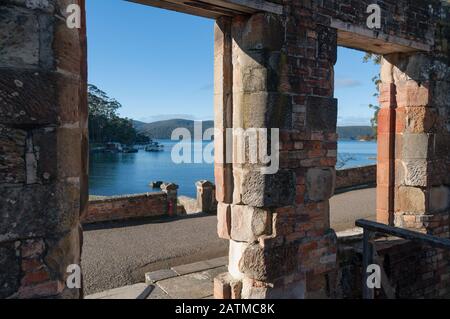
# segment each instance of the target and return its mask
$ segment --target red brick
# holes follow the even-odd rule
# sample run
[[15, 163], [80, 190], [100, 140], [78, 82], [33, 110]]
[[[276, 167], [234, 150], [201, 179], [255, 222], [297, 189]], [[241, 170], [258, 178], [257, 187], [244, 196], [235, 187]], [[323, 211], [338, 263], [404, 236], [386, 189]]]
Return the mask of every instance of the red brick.
[[27, 286], [44, 282], [50, 279], [48, 272], [44, 270], [38, 270], [40, 271], [26, 273], [24, 277], [22, 278], [21, 283], [23, 286]]

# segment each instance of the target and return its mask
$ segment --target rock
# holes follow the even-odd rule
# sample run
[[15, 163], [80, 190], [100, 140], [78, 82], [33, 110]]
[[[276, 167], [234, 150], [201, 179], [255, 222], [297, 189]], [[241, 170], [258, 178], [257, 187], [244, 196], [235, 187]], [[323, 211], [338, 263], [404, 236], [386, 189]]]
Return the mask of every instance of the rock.
[[154, 181], [150, 183], [149, 186], [155, 189], [157, 189], [161, 188], [161, 187], [163, 183], [162, 181]]

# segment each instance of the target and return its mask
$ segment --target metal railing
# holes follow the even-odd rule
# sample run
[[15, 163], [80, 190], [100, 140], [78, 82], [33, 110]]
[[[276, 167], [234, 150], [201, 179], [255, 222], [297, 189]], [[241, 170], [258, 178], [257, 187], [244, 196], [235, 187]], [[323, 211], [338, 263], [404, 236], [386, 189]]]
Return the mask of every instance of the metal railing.
[[[367, 283], [368, 275], [367, 270], [369, 266], [373, 264], [375, 259], [379, 259], [376, 251], [370, 241], [373, 239], [376, 233], [381, 233], [390, 235], [433, 247], [433, 248], [450, 249], [450, 239], [437, 237], [401, 228], [391, 226], [371, 221], [361, 219], [355, 222], [355, 226], [363, 228], [363, 299], [374, 299], [374, 289], [369, 287]], [[383, 268], [381, 266], [381, 284], [388, 298], [395, 298], [395, 293], [388, 280]]]

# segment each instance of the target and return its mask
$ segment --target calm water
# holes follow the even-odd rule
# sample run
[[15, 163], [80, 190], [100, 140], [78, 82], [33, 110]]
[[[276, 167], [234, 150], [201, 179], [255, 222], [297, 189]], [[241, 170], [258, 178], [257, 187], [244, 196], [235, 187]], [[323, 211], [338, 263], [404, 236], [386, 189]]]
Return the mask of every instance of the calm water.
[[[174, 164], [171, 159], [171, 149], [178, 142], [164, 140], [160, 143], [165, 146], [164, 152], [152, 153], [142, 150], [134, 154], [90, 154], [90, 194], [106, 196], [149, 192], [156, 191], [147, 185], [153, 181], [162, 181], [173, 182], [179, 185], [179, 194], [194, 197], [196, 196], [195, 182], [204, 179], [214, 181], [213, 164]], [[376, 142], [340, 141], [338, 148], [339, 157], [347, 162], [343, 168], [368, 165], [376, 163]]]

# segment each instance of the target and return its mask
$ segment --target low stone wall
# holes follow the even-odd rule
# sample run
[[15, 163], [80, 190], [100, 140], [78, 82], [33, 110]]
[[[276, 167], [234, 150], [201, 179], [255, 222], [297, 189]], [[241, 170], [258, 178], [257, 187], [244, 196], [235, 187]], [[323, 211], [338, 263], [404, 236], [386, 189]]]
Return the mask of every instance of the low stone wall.
[[371, 166], [368, 166], [339, 170], [336, 171], [336, 190], [340, 190], [352, 187], [365, 185], [374, 186], [376, 185], [377, 168], [376, 164]]
[[120, 220], [133, 218], [146, 217], [163, 216], [168, 215], [168, 210], [169, 206], [167, 193], [162, 192], [151, 193], [132, 195], [108, 197], [92, 200], [89, 201], [88, 210], [86, 215], [82, 222], [84, 224], [107, 221]]

